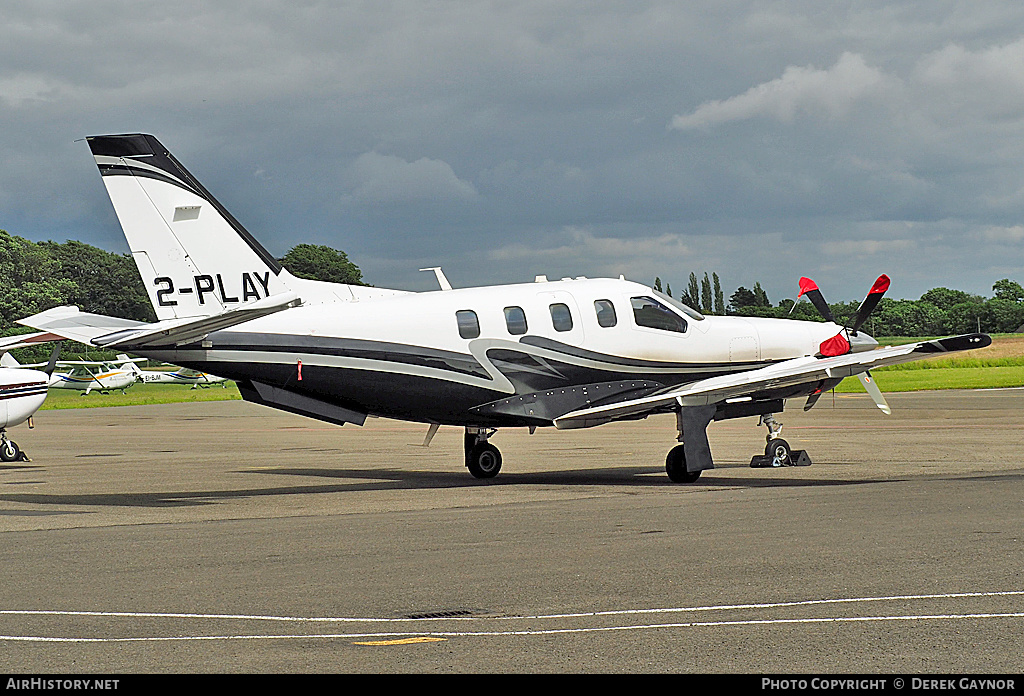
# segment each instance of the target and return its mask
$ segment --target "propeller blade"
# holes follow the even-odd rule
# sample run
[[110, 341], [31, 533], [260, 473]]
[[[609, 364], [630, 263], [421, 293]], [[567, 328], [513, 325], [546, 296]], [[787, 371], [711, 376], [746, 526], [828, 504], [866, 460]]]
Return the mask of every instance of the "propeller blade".
[[797, 296], [797, 301], [805, 294], [821, 315], [829, 322], [835, 323], [835, 319], [828, 304], [814, 281], [802, 276], [799, 280], [800, 291]]
[[62, 341], [57, 341], [55, 344], [48, 362], [43, 371], [47, 375], [51, 377], [55, 369], [57, 361], [62, 347]]
[[820, 397], [822, 393], [821, 391], [810, 394], [807, 399], [803, 408], [804, 411], [809, 411], [816, 404]]
[[858, 309], [850, 330], [853, 335], [856, 335], [859, 329], [867, 319], [871, 313], [876, 307], [889, 287], [890, 283], [890, 278], [883, 273], [875, 282], [867, 296]]
[[880, 390], [869, 371], [857, 374], [859, 380], [878, 408], [887, 415], [891, 415], [891, 409], [884, 398]]

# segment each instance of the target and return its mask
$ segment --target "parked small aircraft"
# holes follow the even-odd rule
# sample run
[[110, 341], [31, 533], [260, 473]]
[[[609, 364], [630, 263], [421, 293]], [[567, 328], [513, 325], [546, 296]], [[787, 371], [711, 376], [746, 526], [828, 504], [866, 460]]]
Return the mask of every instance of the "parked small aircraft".
[[227, 379], [188, 368], [180, 368], [176, 370], [141, 370], [139, 377], [143, 383], [168, 383], [190, 385], [192, 390], [200, 387], [206, 387], [218, 383], [225, 387]]
[[[55, 369], [49, 379], [49, 387], [56, 389], [72, 389], [81, 391], [84, 396], [95, 390], [105, 394], [112, 390], [120, 390], [122, 393], [141, 379], [141, 371], [135, 363], [146, 358], [130, 358], [125, 354], [119, 354], [116, 360], [98, 361], [76, 360], [56, 361]], [[0, 360], [0, 365], [10, 368], [41, 368], [42, 364], [21, 365], [10, 353], [5, 353]]]
[[15, 369], [7, 367], [3, 360], [9, 355], [6, 351], [28, 346], [44, 341], [61, 340], [60, 337], [42, 333], [0, 339], [0, 352], [4, 353], [0, 363], [4, 363], [0, 368], [0, 461], [8, 462], [28, 460], [27, 456], [15, 442], [8, 437], [6, 429], [26, 422], [33, 428], [32, 417], [45, 401], [50, 375], [54, 368], [59, 346], [53, 350], [50, 362], [43, 371], [28, 369]]
[[[501, 469], [501, 453], [488, 441], [499, 427], [580, 428], [674, 412], [680, 443], [668, 455], [665, 468], [672, 481], [692, 482], [713, 465], [706, 429], [712, 420], [758, 415], [768, 430], [766, 454], [753, 457], [751, 465], [807, 464], [810, 458], [780, 438], [781, 425], [774, 419], [789, 398], [805, 398], [805, 410], [848, 375], [862, 375], [880, 409], [889, 408], [867, 376], [871, 368], [925, 358], [936, 353], [985, 347], [992, 339], [980, 333], [882, 348], [860, 329], [888, 286], [888, 277], [881, 276], [848, 326], [826, 313], [824, 322], [703, 315], [649, 287], [622, 279], [567, 279], [501, 286], [456, 289], [435, 269], [441, 290], [419, 293], [312, 281], [293, 277], [152, 135], [91, 136], [87, 139], [157, 315], [154, 325], [81, 312], [76, 307], [59, 307], [22, 320], [23, 324], [92, 345], [122, 350], [234, 379], [246, 400], [334, 423], [362, 423], [372, 415], [427, 423], [427, 444], [439, 425], [463, 426], [465, 464], [476, 478], [494, 477]], [[805, 278], [800, 289], [821, 309], [820, 290]]]

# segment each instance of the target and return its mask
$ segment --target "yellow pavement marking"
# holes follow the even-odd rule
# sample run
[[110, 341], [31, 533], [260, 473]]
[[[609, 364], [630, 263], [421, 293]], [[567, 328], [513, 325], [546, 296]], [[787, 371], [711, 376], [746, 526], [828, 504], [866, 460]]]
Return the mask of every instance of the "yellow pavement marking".
[[424, 636], [410, 638], [387, 640], [359, 642], [354, 642], [355, 645], [382, 646], [403, 645], [430, 642], [445, 641], [445, 638]]

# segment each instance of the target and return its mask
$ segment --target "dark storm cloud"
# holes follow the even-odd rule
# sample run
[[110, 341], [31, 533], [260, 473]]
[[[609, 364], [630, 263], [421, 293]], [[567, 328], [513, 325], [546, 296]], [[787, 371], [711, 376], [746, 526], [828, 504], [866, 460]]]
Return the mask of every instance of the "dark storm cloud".
[[708, 2], [487, 3], [169, 2], [35, 2], [4, 2], [0, 15], [0, 228], [34, 239], [72, 238], [123, 251], [123, 241], [84, 143], [74, 141], [88, 134], [143, 131], [155, 134], [277, 255], [301, 240], [344, 248], [374, 284], [423, 289], [433, 282], [419, 267], [441, 265], [456, 285], [530, 280], [535, 276], [620, 275], [650, 283], [656, 274], [681, 289], [690, 272], [717, 271], [728, 289], [761, 281], [774, 301], [793, 294], [798, 275], [811, 275], [836, 299], [857, 299], [880, 271], [894, 276], [893, 295], [913, 297], [938, 284], [986, 294], [1000, 277], [1024, 278], [1024, 167], [1024, 10], [1008, 3], [922, 3]]

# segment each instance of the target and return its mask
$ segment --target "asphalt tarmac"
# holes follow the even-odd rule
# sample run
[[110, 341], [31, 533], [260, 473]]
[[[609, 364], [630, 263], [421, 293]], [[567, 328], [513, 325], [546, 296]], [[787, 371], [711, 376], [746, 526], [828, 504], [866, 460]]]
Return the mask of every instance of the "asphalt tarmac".
[[693, 484], [670, 483], [663, 463], [676, 435], [672, 416], [575, 431], [500, 431], [492, 440], [504, 454], [503, 472], [494, 480], [476, 481], [462, 466], [462, 431], [442, 427], [428, 449], [421, 446], [427, 426], [370, 419], [365, 427], [339, 427], [237, 401], [39, 412], [35, 428], [10, 431], [33, 461], [0, 465], [0, 673], [728, 673], [879, 674], [1020, 673], [1024, 664], [1024, 389], [887, 395], [894, 415], [883, 416], [865, 395], [827, 395], [807, 414], [794, 401], [781, 417], [784, 437], [813, 458], [813, 466], [752, 470], [749, 458], [763, 451], [765, 430], [754, 417], [711, 424], [709, 435], [717, 466]]

